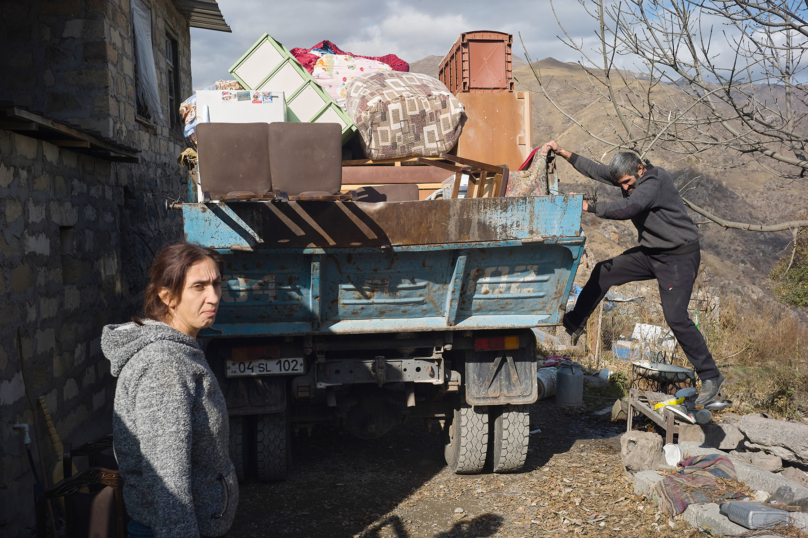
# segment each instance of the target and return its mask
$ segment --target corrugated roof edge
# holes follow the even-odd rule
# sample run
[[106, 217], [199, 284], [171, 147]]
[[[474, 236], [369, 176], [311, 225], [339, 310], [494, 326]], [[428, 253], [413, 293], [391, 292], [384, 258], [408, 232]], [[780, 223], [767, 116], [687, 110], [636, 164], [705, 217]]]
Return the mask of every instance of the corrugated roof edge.
[[206, 29], [225, 32], [233, 32], [225, 21], [216, 0], [174, 0], [174, 2], [183, 13], [188, 21], [190, 26], [194, 28]]

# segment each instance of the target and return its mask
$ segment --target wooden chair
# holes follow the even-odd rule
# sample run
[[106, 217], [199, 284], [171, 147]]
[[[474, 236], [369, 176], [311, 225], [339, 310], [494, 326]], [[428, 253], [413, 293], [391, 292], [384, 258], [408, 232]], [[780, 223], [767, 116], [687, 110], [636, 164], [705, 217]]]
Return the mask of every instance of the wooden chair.
[[65, 479], [49, 488], [36, 487], [37, 521], [38, 538], [46, 538], [46, 504], [49, 499], [64, 498], [65, 514], [66, 538], [105, 538], [109, 537], [126, 538], [125, 527], [125, 511], [122, 493], [123, 482], [117, 469], [112, 469], [93, 465], [73, 476], [72, 472], [74, 457], [88, 456], [92, 465], [103, 458], [102, 451], [112, 448], [113, 440], [112, 435], [107, 435], [97, 440], [73, 449], [69, 443], [64, 443], [63, 471]]
[[441, 154], [440, 158], [456, 164], [452, 164], [420, 158], [417, 162], [456, 173], [452, 191], [451, 198], [457, 199], [459, 191], [461, 178], [463, 174], [470, 176], [466, 198], [503, 197], [507, 188], [509, 173], [507, 165], [496, 166], [448, 154]]

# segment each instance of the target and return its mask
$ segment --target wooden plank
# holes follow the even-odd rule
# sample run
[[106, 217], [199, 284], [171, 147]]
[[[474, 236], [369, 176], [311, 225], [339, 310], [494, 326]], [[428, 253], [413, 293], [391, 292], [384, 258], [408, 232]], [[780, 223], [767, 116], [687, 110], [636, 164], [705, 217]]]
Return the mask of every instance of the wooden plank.
[[357, 166], [380, 165], [387, 165], [399, 163], [403, 163], [418, 162], [419, 159], [430, 160], [441, 160], [441, 157], [406, 157], [402, 158], [398, 158], [379, 160], [364, 159], [354, 160], [342, 160], [342, 166]]
[[90, 149], [91, 145], [88, 141], [82, 140], [66, 140], [56, 139], [49, 142], [59, 147], [86, 148]]
[[352, 185], [407, 184], [440, 183], [452, 175], [442, 169], [428, 166], [403, 166], [399, 167], [389, 166], [354, 166], [342, 168], [342, 186]]
[[460, 185], [461, 185], [462, 172], [456, 172], [455, 179], [453, 185], [451, 196], [452, 199], [457, 199], [459, 194]]
[[447, 154], [443, 154], [440, 156], [453, 162], [486, 171], [492, 173], [502, 173], [503, 169], [502, 165], [493, 165], [465, 158]]
[[472, 197], [481, 198], [485, 197], [485, 187], [488, 175], [488, 171], [482, 170], [480, 174], [480, 177], [475, 195]]
[[110, 143], [76, 129], [41, 116], [21, 109], [17, 107], [9, 107], [5, 109], [6, 117], [34, 123], [42, 127], [61, 133], [70, 137], [88, 142], [93, 146], [124, 156], [137, 159], [138, 151], [123, 148], [116, 144]]
[[17, 131], [37, 131], [39, 127], [36, 123], [32, 122], [0, 121], [0, 129], [3, 129]]
[[424, 159], [419, 157], [418, 160], [419, 163], [425, 164], [451, 172], [455, 173], [461, 168], [453, 164], [444, 163], [439, 161], [428, 161]]
[[474, 176], [473, 174], [469, 174], [469, 180], [466, 193], [466, 198], [476, 198], [475, 194], [477, 191], [477, 186], [479, 182], [479, 178]]
[[496, 93], [464, 93], [455, 96], [464, 106], [467, 118], [454, 151], [458, 156], [488, 163], [503, 164], [516, 171], [525, 159], [524, 148], [528, 145], [520, 146], [516, 139], [521, 134], [527, 135], [524, 114], [526, 100], [520, 99], [513, 93], [508, 92]]

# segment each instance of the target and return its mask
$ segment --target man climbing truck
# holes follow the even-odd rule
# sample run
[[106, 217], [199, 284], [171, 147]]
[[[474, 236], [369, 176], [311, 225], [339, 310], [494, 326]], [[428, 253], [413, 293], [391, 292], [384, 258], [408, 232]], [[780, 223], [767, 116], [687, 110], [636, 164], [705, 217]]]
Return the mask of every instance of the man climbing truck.
[[681, 197], [670, 176], [664, 169], [645, 163], [634, 153], [622, 152], [615, 155], [608, 166], [601, 165], [558, 146], [555, 141], [549, 141], [542, 149], [550, 149], [568, 161], [578, 172], [596, 181], [621, 188], [622, 200], [614, 202], [583, 203], [583, 210], [602, 218], [616, 220], [631, 220], [638, 232], [639, 247], [632, 248], [614, 258], [597, 263], [573, 310], [565, 314], [562, 323], [572, 338], [574, 345], [584, 331], [587, 320], [611, 287], [637, 281], [657, 279], [664, 317], [701, 381], [701, 389], [696, 402], [697, 406], [705, 405], [715, 399], [724, 381], [702, 335], [688, 315], [688, 306], [700, 261], [700, 248], [697, 228], [688, 215]]

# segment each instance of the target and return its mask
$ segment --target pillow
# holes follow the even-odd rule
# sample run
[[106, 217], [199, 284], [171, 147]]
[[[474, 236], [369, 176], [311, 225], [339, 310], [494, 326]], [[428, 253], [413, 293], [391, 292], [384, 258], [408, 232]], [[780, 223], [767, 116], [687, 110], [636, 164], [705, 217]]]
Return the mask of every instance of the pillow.
[[392, 71], [381, 71], [354, 78], [348, 85], [346, 92], [346, 111], [357, 126], [363, 148], [368, 158], [375, 160], [414, 156], [435, 157], [451, 150], [461, 134], [461, 122], [464, 112], [463, 106], [438, 79], [423, 74]]
[[382, 62], [343, 55], [320, 53], [315, 49], [310, 53], [319, 55], [319, 59], [315, 63], [311, 73], [316, 82], [335, 100], [340, 107], [345, 107], [346, 95], [346, 89], [349, 83], [357, 76], [382, 71], [393, 71], [390, 66]]

